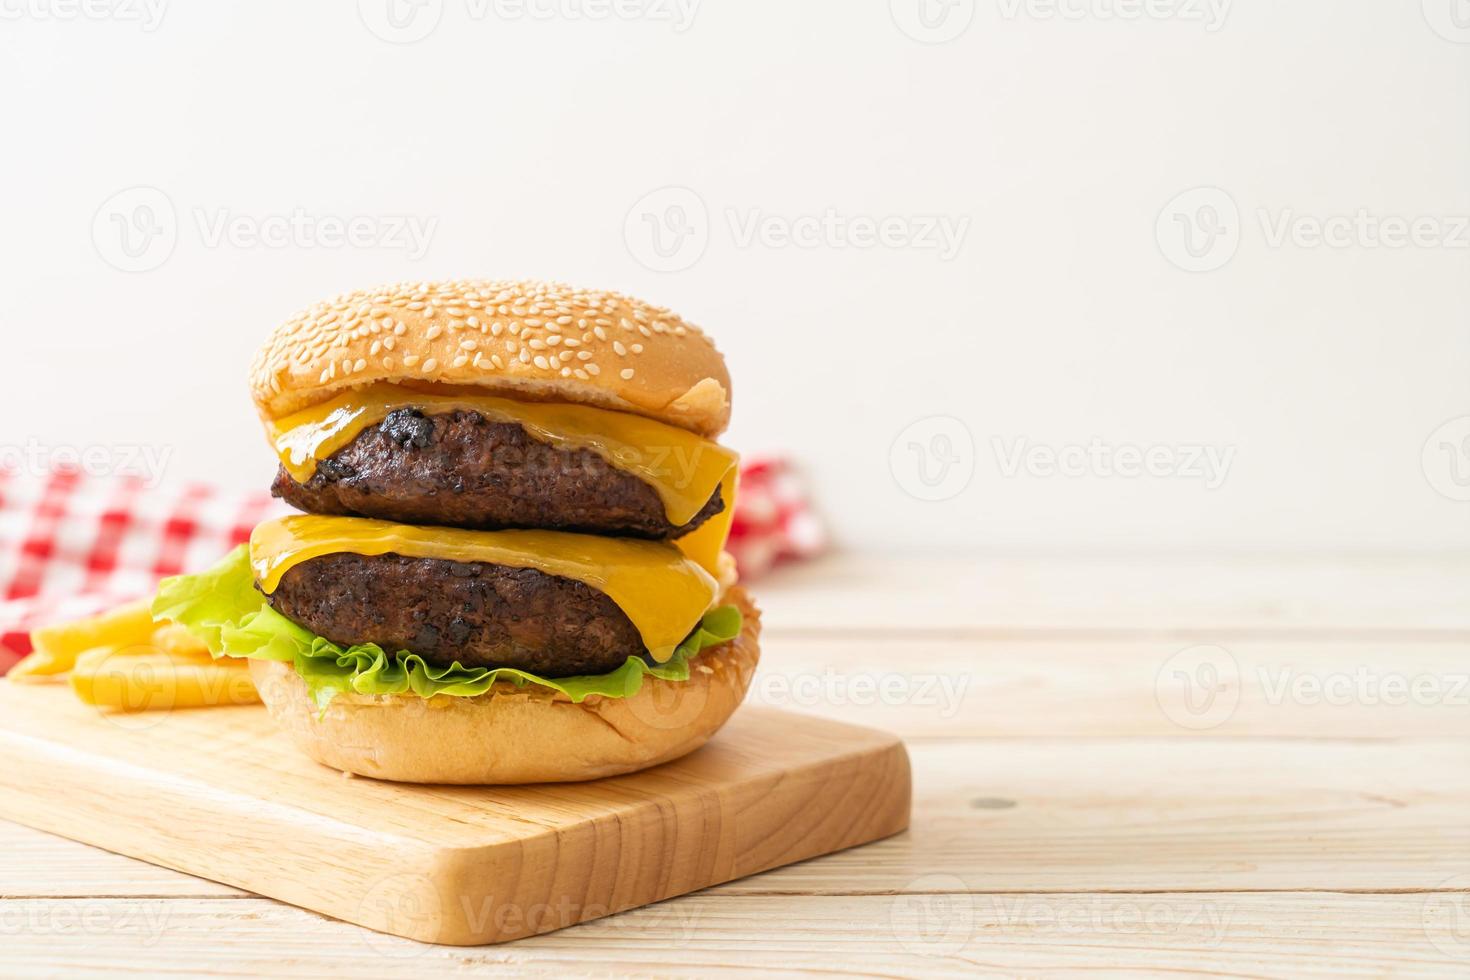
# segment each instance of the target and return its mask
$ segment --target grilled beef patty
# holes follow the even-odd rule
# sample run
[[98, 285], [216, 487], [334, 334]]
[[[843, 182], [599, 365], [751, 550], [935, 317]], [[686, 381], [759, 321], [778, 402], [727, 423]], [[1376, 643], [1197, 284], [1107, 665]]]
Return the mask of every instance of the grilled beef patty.
[[473, 411], [430, 415], [402, 408], [360, 432], [352, 442], [319, 464], [313, 476], [305, 484], [296, 482], [282, 466], [272, 486], [273, 495], [308, 513], [370, 517], [400, 522], [481, 529], [538, 528], [664, 540], [683, 536], [725, 508], [718, 488], [701, 511], [685, 526], [671, 525], [657, 491], [638, 477], [613, 467], [592, 450], [563, 450], [532, 438], [520, 424], [491, 421]]
[[606, 673], [621, 666], [628, 657], [646, 653], [639, 631], [611, 598], [585, 584], [534, 570], [494, 564], [392, 555], [368, 556], [340, 553], [310, 559], [286, 571], [269, 601], [278, 612], [310, 631], [343, 646], [372, 641], [391, 654], [406, 649], [441, 667], [457, 662], [466, 666], [515, 667], [548, 677]]

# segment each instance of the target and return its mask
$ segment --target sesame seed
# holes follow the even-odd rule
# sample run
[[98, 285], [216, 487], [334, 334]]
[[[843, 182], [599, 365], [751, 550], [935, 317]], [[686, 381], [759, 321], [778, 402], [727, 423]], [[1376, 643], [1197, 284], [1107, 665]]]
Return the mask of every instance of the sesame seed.
[[[583, 349], [596, 343], [612, 346], [618, 358], [645, 353], [644, 344], [613, 343], [614, 331], [638, 332], [634, 340], [663, 336], [704, 338], [705, 334], [666, 309], [612, 292], [577, 289], [563, 284], [499, 280], [400, 283], [347, 294], [315, 304], [282, 326], [257, 356], [251, 372], [258, 401], [273, 400], [292, 384], [304, 384], [301, 374], [312, 370], [322, 385], [374, 371], [395, 369], [396, 340], [413, 330], [417, 344], [452, 337], [446, 361], [428, 357], [426, 351], [401, 356], [400, 368], [411, 367], [429, 375], [473, 363], [478, 370], [505, 369], [513, 357], [561, 377], [596, 378], [601, 369], [594, 361], [603, 351]], [[490, 354], [476, 335], [523, 338], [519, 344], [509, 342], [503, 354]], [[625, 381], [636, 377], [631, 368], [616, 369]]]

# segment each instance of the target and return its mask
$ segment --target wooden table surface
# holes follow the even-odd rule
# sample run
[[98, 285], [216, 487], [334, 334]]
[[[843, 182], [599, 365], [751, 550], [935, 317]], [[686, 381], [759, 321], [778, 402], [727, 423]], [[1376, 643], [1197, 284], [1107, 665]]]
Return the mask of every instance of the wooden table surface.
[[751, 970], [925, 976], [1001, 973], [1470, 976], [1470, 558], [1337, 558], [1066, 559], [1062, 558], [908, 559], [834, 558], [779, 573], [758, 586], [767, 618], [765, 656], [752, 701], [885, 727], [907, 738], [916, 778], [912, 829], [899, 837], [533, 939], [482, 949], [436, 947], [390, 938], [226, 887], [0, 822], [0, 975], [58, 974], [376, 976], [502, 971], [536, 975], [711, 974]]

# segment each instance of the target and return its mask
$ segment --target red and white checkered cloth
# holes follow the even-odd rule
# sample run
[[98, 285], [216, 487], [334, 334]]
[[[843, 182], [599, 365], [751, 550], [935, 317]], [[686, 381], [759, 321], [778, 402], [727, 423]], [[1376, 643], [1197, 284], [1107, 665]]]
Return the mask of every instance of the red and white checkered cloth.
[[791, 463], [782, 459], [756, 457], [743, 460], [736, 506], [727, 548], [735, 558], [742, 578], [754, 578], [780, 562], [816, 556], [826, 547], [827, 535], [811, 504], [805, 487]]
[[74, 470], [58, 470], [41, 476], [0, 468], [0, 674], [30, 650], [29, 631], [39, 625], [83, 617], [151, 593], [160, 578], [206, 567], [249, 536], [256, 523], [286, 509], [265, 492], [233, 493], [198, 484], [151, 490], [141, 476], [93, 477]]
[[[151, 593], [160, 578], [207, 567], [247, 537], [258, 522], [291, 510], [262, 491], [239, 492], [198, 484], [151, 490], [139, 476], [94, 477], [69, 469], [36, 476], [0, 467], [0, 675], [31, 650], [28, 632], [37, 626], [86, 616]], [[776, 562], [815, 553], [822, 546], [822, 533], [787, 464], [777, 460], [754, 460], [744, 465], [729, 547], [745, 576], [757, 574]]]

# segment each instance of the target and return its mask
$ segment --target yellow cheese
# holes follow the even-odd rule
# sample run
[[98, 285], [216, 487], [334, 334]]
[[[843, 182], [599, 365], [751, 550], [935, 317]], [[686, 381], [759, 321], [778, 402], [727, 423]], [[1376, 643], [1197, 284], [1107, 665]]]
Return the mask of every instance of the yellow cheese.
[[720, 484], [722, 498], [725, 504], [724, 509], [695, 530], [674, 542], [682, 552], [716, 577], [720, 577], [719, 560], [732, 526], [738, 479], [738, 468], [732, 467], [727, 473]]
[[469, 562], [482, 562], [526, 568], [582, 582], [611, 598], [639, 631], [646, 647], [657, 661], [666, 661], [714, 603], [719, 589], [713, 576], [670, 544], [542, 530], [477, 531], [408, 525], [361, 518], [294, 515], [259, 524], [251, 535], [250, 552], [253, 571], [264, 592], [273, 593], [286, 571], [298, 564], [323, 555], [347, 553], [369, 556], [388, 554]]
[[[520, 423], [533, 438], [561, 449], [589, 449], [612, 465], [649, 483], [660, 494], [668, 520], [676, 526], [689, 522], [738, 464], [738, 454], [685, 430], [633, 414], [565, 403], [525, 402], [490, 395], [452, 391], [429, 393], [379, 382], [267, 424], [269, 437], [288, 473], [299, 482], [309, 481], [318, 463], [347, 445], [364, 429], [383, 420], [392, 411], [408, 407], [432, 414], [473, 410], [491, 421]], [[724, 497], [726, 515], [733, 511], [733, 497]]]

